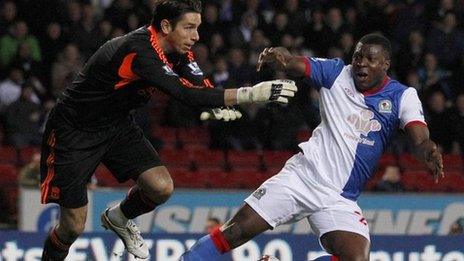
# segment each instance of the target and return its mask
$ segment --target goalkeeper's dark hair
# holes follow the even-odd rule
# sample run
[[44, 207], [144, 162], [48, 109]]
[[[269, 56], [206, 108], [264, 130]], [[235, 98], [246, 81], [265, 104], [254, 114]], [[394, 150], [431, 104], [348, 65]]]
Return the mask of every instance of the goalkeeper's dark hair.
[[174, 28], [177, 23], [185, 13], [193, 12], [197, 13], [201, 13], [202, 5], [200, 0], [157, 0], [155, 6], [153, 10], [153, 15], [151, 23], [158, 31], [161, 27], [161, 21], [166, 18]]
[[384, 49], [386, 56], [386, 57], [389, 61], [392, 57], [392, 49], [390, 40], [389, 40], [384, 36], [380, 34], [374, 33], [370, 34], [368, 34], [362, 37], [359, 41], [361, 43], [365, 44], [369, 44], [380, 45]]

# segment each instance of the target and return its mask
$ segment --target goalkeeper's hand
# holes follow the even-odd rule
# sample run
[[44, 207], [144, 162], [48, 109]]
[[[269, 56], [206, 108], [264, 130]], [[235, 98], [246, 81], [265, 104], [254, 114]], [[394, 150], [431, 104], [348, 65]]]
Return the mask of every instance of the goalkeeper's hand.
[[221, 108], [215, 108], [205, 111], [201, 112], [200, 118], [202, 121], [211, 120], [217, 120], [226, 122], [231, 121], [233, 121], [237, 119], [240, 119], [242, 116], [241, 112], [229, 107]]
[[284, 104], [288, 103], [288, 99], [291, 97], [294, 97], [297, 88], [294, 81], [285, 79], [276, 80], [261, 82], [257, 84], [252, 87], [242, 87], [237, 90], [237, 104], [256, 103], [263, 103], [274, 102]]

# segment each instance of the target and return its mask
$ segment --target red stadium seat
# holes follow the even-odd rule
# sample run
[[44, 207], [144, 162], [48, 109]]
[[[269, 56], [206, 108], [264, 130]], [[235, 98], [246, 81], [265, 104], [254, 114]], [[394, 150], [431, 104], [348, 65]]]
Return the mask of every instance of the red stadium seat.
[[170, 171], [172, 179], [173, 179], [174, 185], [177, 188], [205, 188], [207, 185], [208, 178], [208, 174], [209, 173], [200, 171], [194, 172], [183, 170], [178, 169], [174, 169]]
[[423, 164], [416, 160], [411, 154], [407, 153], [404, 153], [399, 156], [399, 160], [398, 163], [400, 167], [403, 171], [428, 171], [427, 167]]
[[161, 127], [157, 127], [153, 130], [152, 131], [152, 136], [162, 140], [166, 143], [172, 143], [174, 144], [178, 142], [178, 136], [179, 136], [177, 128]]
[[440, 178], [438, 183], [437, 185], [440, 189], [440, 191], [445, 192], [460, 192], [460, 193], [464, 192], [464, 174], [463, 176], [461, 172], [447, 172], [444, 178]]
[[312, 134], [312, 132], [310, 130], [306, 129], [301, 129], [303, 130], [299, 130], [297, 134], [297, 139], [299, 143], [308, 141]]
[[0, 162], [3, 163], [17, 164], [17, 151], [15, 148], [11, 147], [0, 147]]
[[256, 170], [258, 170], [262, 164], [261, 158], [261, 154], [260, 156], [257, 151], [233, 151], [231, 150], [227, 152], [227, 162], [233, 170], [236, 168], [238, 169], [243, 168], [253, 168]]
[[194, 127], [190, 128], [180, 128], [179, 131], [179, 139], [182, 143], [186, 144], [187, 143], [194, 143], [209, 144], [210, 137], [207, 128], [203, 127]]
[[112, 175], [111, 171], [106, 168], [103, 164], [100, 164], [97, 168], [94, 173], [95, 177], [97, 180], [97, 184], [98, 186], [107, 187], [130, 187], [134, 185], [136, 183], [132, 180], [129, 180], [123, 183], [119, 183], [117, 179]]
[[19, 158], [19, 163], [23, 165], [28, 163], [31, 161], [32, 157], [35, 153], [40, 153], [40, 149], [41, 148], [29, 146], [31, 147], [27, 147], [20, 149]]
[[378, 169], [384, 169], [388, 166], [396, 166], [399, 164], [395, 155], [390, 153], [384, 153], [381, 157], [378, 163]]
[[455, 171], [459, 172], [464, 173], [464, 167], [463, 158], [461, 155], [457, 155], [447, 154], [448, 155], [443, 155], [443, 163], [445, 172], [452, 171], [450, 172], [455, 172]]
[[267, 167], [278, 167], [282, 168], [287, 160], [292, 157], [295, 153], [294, 153], [290, 151], [264, 151], [263, 154], [263, 158], [264, 162]]
[[187, 150], [188, 156], [198, 170], [208, 170], [206, 169], [215, 170], [224, 170], [225, 165], [225, 161], [224, 152], [219, 150], [200, 149], [196, 148]]
[[436, 192], [440, 190], [439, 186], [435, 183], [434, 179], [431, 173], [427, 171], [407, 171], [403, 173], [401, 180], [405, 187], [408, 191], [423, 192]]
[[18, 183], [19, 175], [18, 177], [18, 172], [15, 166], [10, 164], [0, 164], [0, 186], [7, 186], [11, 185], [16, 186]]
[[375, 187], [379, 182], [382, 178], [384, 173], [384, 170], [379, 170], [381, 171], [376, 171], [370, 179], [369, 178], [365, 184], [364, 189], [366, 191], [370, 191], [375, 189]]
[[191, 159], [190, 159], [188, 151], [180, 150], [163, 149], [159, 151], [159, 155], [162, 161], [168, 168], [174, 166], [191, 167], [192, 163]]

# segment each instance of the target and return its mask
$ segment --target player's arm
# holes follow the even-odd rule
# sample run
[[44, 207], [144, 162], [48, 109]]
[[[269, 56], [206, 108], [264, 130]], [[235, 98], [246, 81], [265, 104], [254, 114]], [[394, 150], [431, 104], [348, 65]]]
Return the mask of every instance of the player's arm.
[[413, 153], [417, 160], [427, 165], [427, 166], [432, 172], [435, 178], [435, 181], [438, 182], [439, 177], [444, 177], [443, 167], [442, 156], [439, 151], [437, 146], [429, 137], [429, 131], [426, 125], [420, 124], [409, 124], [405, 129], [412, 142], [414, 146], [414, 151]]
[[401, 98], [399, 111], [400, 127], [404, 129], [412, 142], [414, 150], [413, 153], [416, 159], [425, 164], [433, 172], [436, 182], [438, 182], [438, 178], [444, 176], [442, 158], [436, 144], [430, 139], [429, 132], [423, 113], [422, 105], [414, 88], [407, 88], [404, 92]]
[[306, 59], [306, 57], [293, 55], [284, 47], [270, 47], [264, 49], [259, 56], [257, 64], [257, 71], [259, 71], [264, 64], [268, 63], [275, 64], [278, 69], [286, 72], [293, 77], [302, 77], [308, 74], [308, 65]]
[[288, 98], [293, 97], [297, 89], [294, 82], [289, 80], [279, 80], [263, 82], [257, 84], [252, 87], [244, 87], [233, 89], [220, 90], [211, 88], [199, 88], [195, 86], [190, 86], [190, 88], [185, 88], [181, 78], [165, 64], [149, 55], [136, 55], [131, 66], [134, 73], [162, 91], [186, 104], [193, 106], [208, 106], [212, 107], [231, 106], [236, 104], [259, 103], [275, 102], [280, 103], [288, 103]]
[[257, 64], [257, 70], [259, 71], [264, 64], [269, 63], [275, 65], [278, 69], [286, 72], [290, 77], [299, 78], [303, 78], [304, 82], [310, 83], [317, 89], [324, 88], [330, 88], [345, 66], [341, 59], [329, 59], [313, 58], [295, 55], [293, 55], [286, 49], [282, 47], [272, 47], [270, 48], [266, 48], [259, 56]]

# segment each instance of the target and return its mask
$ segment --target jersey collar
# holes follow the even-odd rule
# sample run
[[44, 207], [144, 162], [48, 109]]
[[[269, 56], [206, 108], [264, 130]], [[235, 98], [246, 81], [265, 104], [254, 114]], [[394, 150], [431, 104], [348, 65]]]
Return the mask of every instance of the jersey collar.
[[370, 96], [375, 94], [381, 91], [390, 81], [391, 80], [390, 77], [386, 76], [385, 76], [382, 82], [377, 86], [363, 92], [360, 92], [365, 96]]

